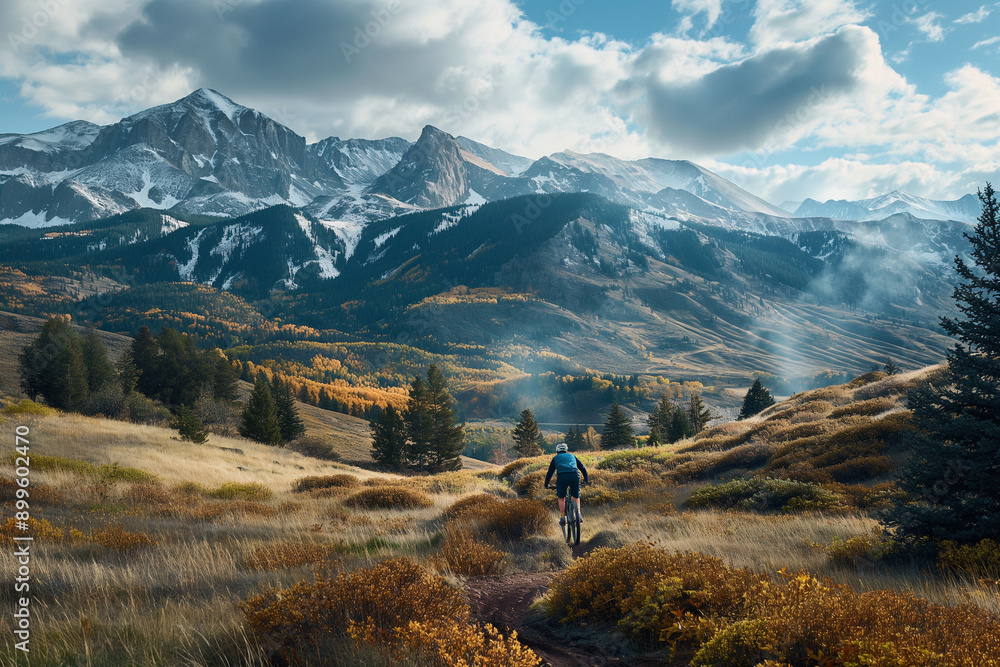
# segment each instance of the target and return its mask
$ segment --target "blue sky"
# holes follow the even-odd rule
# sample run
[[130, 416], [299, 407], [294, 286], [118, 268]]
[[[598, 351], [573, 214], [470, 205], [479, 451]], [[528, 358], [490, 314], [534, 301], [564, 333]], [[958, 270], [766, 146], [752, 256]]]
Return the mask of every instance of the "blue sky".
[[0, 46], [0, 132], [32, 132], [75, 118], [105, 124], [149, 106], [172, 101], [203, 85], [262, 111], [313, 141], [329, 136], [417, 136], [425, 123], [533, 158], [565, 149], [635, 158], [650, 156], [696, 161], [775, 203], [806, 198], [861, 198], [899, 189], [937, 198], [957, 198], [1000, 172], [1000, 2], [797, 0], [289, 0], [7, 0], [0, 9], [0, 22], [8, 31]]

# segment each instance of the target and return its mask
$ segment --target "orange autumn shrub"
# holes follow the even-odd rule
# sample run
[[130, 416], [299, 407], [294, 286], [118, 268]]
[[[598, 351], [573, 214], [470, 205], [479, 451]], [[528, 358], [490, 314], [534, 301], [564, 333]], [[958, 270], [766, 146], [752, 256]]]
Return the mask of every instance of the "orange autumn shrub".
[[520, 645], [514, 637], [505, 638], [470, 624], [471, 611], [460, 591], [407, 558], [397, 558], [336, 575], [318, 572], [315, 583], [301, 582], [285, 590], [269, 590], [248, 599], [241, 606], [255, 641], [262, 647], [270, 648], [274, 660], [290, 664], [314, 664], [317, 655], [336, 655], [337, 644], [350, 641], [376, 648], [390, 657], [424, 655], [433, 665], [492, 665], [533, 666], [539, 663], [530, 661], [534, 654]]
[[451, 570], [457, 574], [465, 576], [479, 576], [499, 574], [506, 558], [505, 552], [485, 543], [476, 541], [470, 531], [460, 528], [450, 531], [442, 548], [441, 553]]
[[343, 501], [344, 506], [365, 509], [409, 509], [429, 507], [433, 505], [433, 500], [425, 493], [405, 487], [388, 485], [384, 486], [366, 488], [350, 496]]
[[432, 667], [496, 667], [537, 667], [543, 663], [535, 653], [518, 642], [516, 631], [505, 638], [490, 623], [483, 626], [464, 624], [432, 624], [411, 622], [400, 632], [398, 641], [399, 647], [394, 657], [400, 662], [406, 657], [415, 655]]
[[158, 542], [143, 532], [134, 532], [126, 530], [120, 523], [106, 525], [102, 528], [92, 531], [91, 539], [105, 547], [121, 551], [129, 551], [156, 545]]
[[616, 624], [635, 638], [657, 642], [671, 649], [682, 646], [695, 651], [692, 666], [758, 667], [762, 665], [793, 667], [923, 667], [931, 664], [952, 667], [1000, 667], [1000, 617], [976, 607], [947, 607], [889, 590], [860, 592], [802, 572], [790, 574], [782, 570], [783, 581], [724, 565], [719, 559], [698, 554], [674, 554], [647, 544], [638, 543], [617, 549], [599, 549], [579, 559], [552, 583], [547, 598], [549, 614], [567, 620], [587, 619]]

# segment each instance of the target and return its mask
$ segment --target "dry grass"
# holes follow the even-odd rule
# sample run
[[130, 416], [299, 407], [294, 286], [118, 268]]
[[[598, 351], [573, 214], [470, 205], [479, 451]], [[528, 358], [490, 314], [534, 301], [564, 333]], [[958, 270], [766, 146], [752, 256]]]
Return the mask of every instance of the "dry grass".
[[[170, 431], [58, 414], [32, 420], [32, 452], [101, 466], [115, 464], [157, 474], [154, 480], [80, 472], [86, 467], [58, 466], [32, 472], [32, 484], [45, 489], [51, 502], [32, 507], [38, 535], [32, 573], [38, 583], [32, 664], [188, 664], [211, 665], [261, 664], [265, 651], [247, 633], [238, 603], [273, 587], [288, 589], [304, 579], [311, 585], [311, 568], [328, 564], [345, 574], [399, 556], [455, 575], [559, 569], [571, 562], [567, 546], [545, 535], [555, 530], [555, 495], [533, 488], [549, 460], [542, 456], [487, 475], [467, 471], [415, 478], [382, 475], [240, 440], [217, 439], [205, 447], [172, 440]], [[670, 486], [664, 478], [686, 465], [712, 463], [717, 456], [750, 457], [758, 444], [752, 436], [729, 452], [695, 451], [677, 454], [678, 446], [643, 451], [641, 455], [586, 454], [594, 485], [583, 489], [584, 541], [595, 536], [602, 545], [648, 540], [669, 550], [695, 551], [720, 558], [727, 565], [773, 576], [781, 568], [810, 571], [861, 590], [909, 591], [938, 604], [973, 604], [1000, 614], [999, 590], [964, 574], [939, 575], [924, 565], [886, 564], [871, 556], [875, 520], [861, 513], [772, 515], [738, 511], [683, 511], [685, 501], [698, 485]], [[501, 639], [476, 626], [457, 625], [433, 629], [410, 626], [398, 634], [423, 652], [406, 664], [433, 664], [458, 646], [498, 647]], [[825, 435], [809, 431], [821, 411], [805, 410], [789, 415], [712, 429], [706, 438], [740, 437], [750, 428], [776, 439], [768, 448]], [[347, 493], [400, 494], [426, 499], [408, 509], [352, 508], [344, 496], [293, 492], [294, 488], [336, 484], [346, 474], [359, 482], [342, 487]], [[398, 660], [367, 645], [364, 629], [331, 659], [357, 664], [398, 664]], [[122, 551], [93, 539], [110, 525], [126, 545], [128, 535], [145, 535], [149, 543]], [[887, 489], [829, 485], [857, 506], [872, 502]], [[856, 393], [887, 381], [825, 393], [831, 411], [854, 402]], [[977, 563], [993, 553], [983, 546], [982, 553], [955, 555], [955, 563]], [[835, 421], [858, 426], [870, 423], [872, 415], [853, 414]], [[512, 500], [518, 483], [538, 497]], [[0, 653], [0, 665], [15, 665], [10, 647]], [[11, 632], [10, 618], [0, 619], [0, 632]], [[263, 488], [271, 492], [250, 500], [250, 491]], [[10, 590], [0, 594], [0, 604], [10, 604]], [[222, 444], [243, 450], [242, 454], [218, 449]], [[5, 438], [14, 426], [8, 421], [0, 430]]]

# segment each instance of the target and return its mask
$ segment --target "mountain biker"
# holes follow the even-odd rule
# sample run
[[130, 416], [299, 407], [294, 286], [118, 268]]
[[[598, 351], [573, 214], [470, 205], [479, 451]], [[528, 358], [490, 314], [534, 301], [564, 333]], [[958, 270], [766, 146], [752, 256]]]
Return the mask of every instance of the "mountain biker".
[[574, 455], [568, 452], [568, 444], [561, 443], [556, 446], [556, 454], [550, 463], [544, 483], [546, 489], [550, 488], [549, 483], [554, 473], [558, 472], [556, 479], [556, 486], [559, 508], [561, 516], [559, 524], [564, 525], [566, 520], [566, 498], [567, 490], [570, 490], [578, 508], [580, 507], [579, 499], [580, 495], [580, 475], [582, 471], [584, 484], [589, 481], [588, 472], [582, 462]]

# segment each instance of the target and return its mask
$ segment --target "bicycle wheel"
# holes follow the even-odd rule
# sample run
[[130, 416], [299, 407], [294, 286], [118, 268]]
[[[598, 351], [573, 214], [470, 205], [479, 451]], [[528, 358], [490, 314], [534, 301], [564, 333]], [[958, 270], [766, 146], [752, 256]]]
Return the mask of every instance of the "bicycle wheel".
[[573, 522], [570, 528], [573, 536], [573, 541], [574, 545], [579, 545], [580, 541], [581, 527], [581, 519], [578, 507], [576, 501], [572, 501], [573, 509]]

